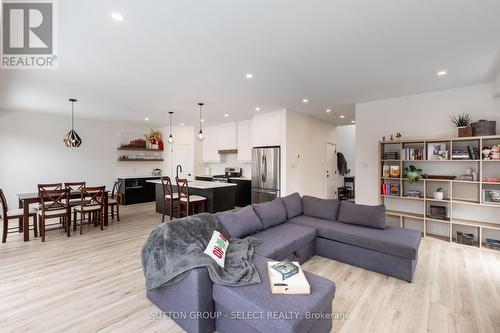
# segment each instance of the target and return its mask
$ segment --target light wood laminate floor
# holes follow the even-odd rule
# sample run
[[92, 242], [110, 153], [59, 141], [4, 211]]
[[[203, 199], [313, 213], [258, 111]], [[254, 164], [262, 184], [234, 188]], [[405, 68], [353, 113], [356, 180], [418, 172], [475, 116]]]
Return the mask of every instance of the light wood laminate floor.
[[[152, 314], [158, 309], [145, 298], [144, 281], [140, 260], [140, 250], [146, 238], [161, 219], [161, 215], [155, 213], [153, 203], [122, 207], [122, 222], [114, 222], [103, 231], [88, 225], [82, 236], [75, 234], [67, 239], [62, 230], [48, 231], [46, 244], [37, 239], [24, 243], [19, 234], [10, 234], [6, 244], [0, 244], [0, 332], [28, 331], [41, 332], [66, 332], [70, 331], [89, 332], [183, 332], [171, 319], [155, 319]], [[334, 303], [334, 311], [350, 314], [348, 320], [334, 320], [333, 332], [500, 332], [500, 255], [488, 250], [474, 249], [425, 238], [421, 243], [420, 256], [414, 283], [409, 283], [342, 263], [316, 256], [304, 265], [304, 269], [328, 278], [336, 283], [337, 291]]]

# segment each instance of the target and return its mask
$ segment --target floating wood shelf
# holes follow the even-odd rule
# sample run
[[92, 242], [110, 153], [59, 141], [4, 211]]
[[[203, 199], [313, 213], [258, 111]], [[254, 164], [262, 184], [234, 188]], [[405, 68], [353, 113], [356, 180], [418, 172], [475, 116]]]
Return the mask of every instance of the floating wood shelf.
[[162, 158], [129, 158], [119, 158], [118, 161], [151, 161], [164, 161], [164, 159]]
[[[484, 202], [483, 189], [498, 188], [499, 182], [490, 182], [483, 180], [487, 177], [500, 177], [500, 174], [496, 175], [485, 174], [486, 163], [491, 163], [488, 172], [492, 173], [491, 164], [500, 160], [482, 159], [482, 147], [486, 145], [500, 144], [500, 135], [477, 137], [390, 141], [379, 142], [379, 192], [384, 184], [399, 184], [399, 195], [388, 195], [380, 194], [380, 200], [382, 204], [390, 200], [390, 209], [386, 211], [386, 215], [399, 218], [400, 227], [404, 228], [407, 220], [422, 221], [423, 235], [444, 240], [455, 243], [456, 236], [455, 231], [463, 231], [467, 227], [476, 228], [474, 247], [484, 248], [484, 230], [495, 230], [500, 231], [500, 224], [496, 221], [486, 221], [482, 220], [474, 221], [460, 218], [457, 212], [458, 206], [468, 205], [477, 209], [500, 208], [500, 204]], [[457, 179], [436, 179], [422, 178], [411, 187], [406, 177], [383, 177], [382, 172], [383, 165], [398, 165], [402, 174], [404, 167], [412, 163], [417, 164], [421, 162], [425, 163], [424, 172], [432, 174], [439, 165], [427, 162], [439, 162], [441, 170], [448, 162], [450, 166], [466, 166], [466, 163], [474, 163], [479, 180], [473, 181]], [[468, 145], [467, 141], [474, 141], [470, 145], [478, 148], [481, 159], [462, 159], [428, 160], [427, 148], [428, 143], [447, 142], [447, 151], [452, 151], [455, 145], [461, 147]], [[384, 159], [384, 152], [399, 152], [409, 146], [423, 148], [424, 160]], [[448, 207], [447, 212], [449, 217], [444, 220], [429, 217], [429, 205], [440, 203]], [[447, 197], [442, 200], [437, 200], [427, 196], [440, 184], [447, 185]], [[448, 226], [448, 235], [429, 234], [427, 224], [436, 223]], [[414, 189], [416, 185], [422, 197], [413, 197], [405, 196], [405, 189]], [[463, 190], [460, 184], [467, 185], [469, 189], [473, 190], [475, 195], [467, 195], [462, 197]], [[406, 204], [397, 202], [406, 200]]]
[[155, 149], [144, 148], [134, 147], [118, 147], [117, 150], [126, 151], [144, 151], [159, 152], [163, 152], [163, 150]]

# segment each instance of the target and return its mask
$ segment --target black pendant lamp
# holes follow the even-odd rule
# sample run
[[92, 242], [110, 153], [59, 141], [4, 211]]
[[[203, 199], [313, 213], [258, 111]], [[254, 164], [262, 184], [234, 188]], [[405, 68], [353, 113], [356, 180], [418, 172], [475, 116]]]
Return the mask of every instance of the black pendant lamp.
[[169, 112], [170, 118], [170, 133], [168, 138], [168, 142], [173, 145], [174, 141], [172, 133], [172, 120], [173, 112]]
[[202, 106], [205, 104], [200, 102], [199, 104], [198, 102], [199, 108], [199, 127], [198, 140], [202, 141], [204, 138], [204, 136], [202, 130]]
[[74, 129], [74, 103], [78, 101], [77, 100], [72, 98], [68, 100], [71, 102], [71, 131], [66, 134], [63, 141], [67, 147], [78, 147], [82, 144], [82, 140], [79, 135], [78, 135]]

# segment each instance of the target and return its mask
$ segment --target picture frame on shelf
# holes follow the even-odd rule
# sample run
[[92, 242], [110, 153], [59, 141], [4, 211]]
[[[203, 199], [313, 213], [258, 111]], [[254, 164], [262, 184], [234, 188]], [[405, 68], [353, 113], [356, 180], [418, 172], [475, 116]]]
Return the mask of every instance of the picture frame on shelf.
[[491, 204], [500, 205], [500, 189], [483, 189], [483, 199], [484, 203], [489, 204]]
[[428, 143], [427, 148], [428, 155], [427, 158], [429, 160], [448, 160], [449, 158], [449, 153], [446, 142], [431, 142], [433, 143]]

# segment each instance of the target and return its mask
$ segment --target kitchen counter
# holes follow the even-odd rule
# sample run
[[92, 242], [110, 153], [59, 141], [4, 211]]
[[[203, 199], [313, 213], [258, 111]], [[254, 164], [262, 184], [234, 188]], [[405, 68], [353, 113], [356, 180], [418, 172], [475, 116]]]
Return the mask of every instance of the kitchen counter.
[[[194, 181], [188, 181], [188, 184], [189, 188], [206, 189], [222, 188], [227, 187], [231, 187], [236, 186], [236, 184], [228, 183], [211, 182], [207, 181], [201, 181], [198, 180]], [[161, 180], [148, 180], [149, 183], [161, 184]]]
[[[237, 184], [231, 183], [222, 183], [206, 181], [189, 181], [188, 183], [190, 195], [198, 195], [206, 198], [205, 212], [213, 213], [230, 210], [235, 208], [235, 196]], [[163, 212], [164, 206], [163, 187], [160, 180], [149, 180], [146, 182], [155, 187], [156, 199], [156, 212], [161, 213]], [[172, 184], [173, 192], [177, 191], [177, 185]]]
[[[242, 180], [251, 181], [251, 177], [229, 177], [229, 179], [240, 180]], [[197, 177], [202, 178], [212, 179], [213, 177], [213, 175], [197, 175], [195, 178]]]

